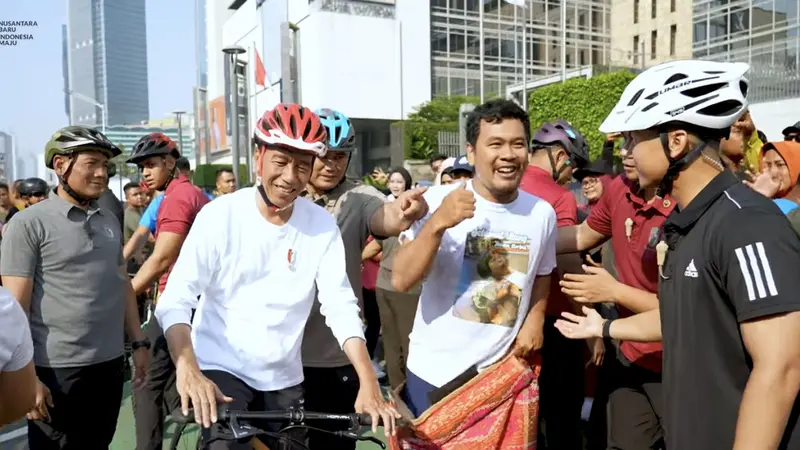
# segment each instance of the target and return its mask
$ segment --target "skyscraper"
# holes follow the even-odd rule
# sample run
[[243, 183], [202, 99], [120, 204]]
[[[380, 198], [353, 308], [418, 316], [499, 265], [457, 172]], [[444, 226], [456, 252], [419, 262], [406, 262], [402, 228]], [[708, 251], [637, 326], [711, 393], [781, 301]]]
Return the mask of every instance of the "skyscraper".
[[206, 0], [195, 0], [195, 39], [197, 80], [196, 82], [198, 87], [203, 88], [207, 88], [207, 68], [206, 47], [207, 32], [206, 15]]
[[68, 0], [68, 22], [65, 38], [67, 51], [66, 85], [73, 95], [69, 95], [67, 110], [72, 124], [97, 125], [102, 123], [103, 109], [94, 103], [104, 106], [108, 124], [132, 124], [147, 120], [149, 116], [145, 0]]
[[12, 134], [0, 131], [0, 178], [10, 182], [16, 179], [15, 166], [16, 151], [15, 150], [15, 139]]

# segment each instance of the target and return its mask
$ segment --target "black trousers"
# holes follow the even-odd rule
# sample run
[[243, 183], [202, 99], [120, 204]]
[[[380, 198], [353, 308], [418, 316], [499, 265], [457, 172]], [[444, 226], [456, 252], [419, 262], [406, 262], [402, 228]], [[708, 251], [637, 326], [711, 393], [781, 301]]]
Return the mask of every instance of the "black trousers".
[[[336, 368], [316, 368], [304, 367], [304, 376], [305, 406], [308, 411], [331, 413], [355, 413], [354, 407], [359, 388], [359, 381], [353, 365]], [[356, 446], [355, 441], [309, 430], [309, 444], [310, 449], [333, 450], [354, 450]], [[333, 431], [343, 431], [341, 422], [327, 423], [320, 423], [315, 427]]]
[[[301, 385], [275, 391], [264, 392], [253, 389], [233, 375], [223, 371], [214, 370], [202, 371], [205, 376], [215, 383], [222, 392], [234, 400], [229, 405], [232, 410], [269, 411], [303, 407], [303, 390]], [[251, 450], [250, 438], [235, 440], [227, 424], [219, 422], [206, 429], [202, 429], [200, 450]], [[271, 437], [259, 436], [258, 439], [274, 450], [296, 448], [296, 446], [287, 445]], [[253, 421], [253, 425], [265, 431], [276, 433], [288, 423], [260, 422]], [[301, 429], [296, 429], [289, 432], [288, 436], [302, 443], [305, 441], [305, 432]]]
[[109, 361], [88, 366], [69, 368], [56, 368], [36, 367], [36, 372], [40, 381], [50, 389], [54, 406], [49, 409], [50, 421], [28, 421], [28, 447], [33, 450], [106, 450], [112, 442], [116, 429], [123, 389], [123, 381], [124, 358], [120, 357]]
[[616, 359], [608, 370], [609, 380], [609, 394], [607, 414], [608, 424], [608, 449], [613, 450], [653, 450], [664, 449], [663, 410], [664, 405], [662, 394], [661, 374], [653, 372], [632, 364], [628, 367]]
[[542, 348], [542, 369], [540, 377], [540, 435], [540, 448], [551, 450], [582, 450], [583, 446], [581, 431], [581, 412], [584, 399], [584, 350], [586, 346], [585, 341], [567, 339], [554, 326], [556, 318], [546, 317], [544, 329], [544, 344]]
[[374, 358], [381, 329], [381, 318], [376, 298], [376, 291], [363, 288], [362, 290], [364, 309], [364, 316], [366, 323], [365, 335], [366, 345], [371, 359]]
[[606, 352], [602, 365], [598, 368], [597, 377], [593, 401], [590, 413], [589, 423], [586, 429], [586, 450], [606, 450], [608, 443], [608, 424], [607, 415], [609, 391], [613, 381], [613, 368], [616, 363], [615, 358], [616, 349], [609, 339], [604, 339]]
[[175, 368], [170, 356], [165, 336], [154, 316], [148, 323], [144, 331], [151, 343], [151, 360], [145, 383], [141, 388], [134, 390], [133, 395], [136, 432], [137, 450], [161, 450], [163, 445], [165, 413], [171, 412], [180, 406], [175, 383]]

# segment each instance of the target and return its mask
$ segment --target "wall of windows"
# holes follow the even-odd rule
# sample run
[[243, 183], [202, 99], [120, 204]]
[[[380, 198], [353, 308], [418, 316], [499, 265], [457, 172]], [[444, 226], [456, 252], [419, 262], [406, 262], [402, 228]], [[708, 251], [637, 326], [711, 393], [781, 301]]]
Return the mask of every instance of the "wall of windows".
[[800, 87], [798, 76], [800, 53], [800, 0], [703, 0], [693, 2], [693, 55], [698, 58], [725, 61], [742, 61], [751, 63], [750, 76], [752, 83], [750, 100], [754, 102], [780, 99], [796, 95]]
[[[484, 0], [484, 88], [486, 96], [504, 93], [506, 86], [521, 82], [523, 66], [522, 53], [522, 28], [527, 15], [527, 80], [561, 73], [562, 36], [561, 23], [561, 0], [529, 0], [525, 9], [510, 5], [502, 0]], [[431, 0], [432, 95], [478, 95], [480, 91], [479, 0]], [[572, 0], [567, 2], [566, 63], [567, 71], [590, 65], [607, 63], [610, 42], [609, 23], [610, 6], [603, 0]]]

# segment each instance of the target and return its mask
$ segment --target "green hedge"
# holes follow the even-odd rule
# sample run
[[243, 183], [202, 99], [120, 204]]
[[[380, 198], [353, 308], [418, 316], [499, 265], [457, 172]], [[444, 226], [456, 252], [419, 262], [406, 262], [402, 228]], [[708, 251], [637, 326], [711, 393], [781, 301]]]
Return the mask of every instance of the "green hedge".
[[568, 121], [585, 135], [590, 147], [590, 153], [593, 159], [600, 155], [605, 136], [597, 130], [602, 122], [611, 111], [615, 105], [627, 84], [635, 77], [634, 73], [627, 71], [617, 71], [593, 76], [589, 78], [572, 78], [563, 83], [557, 83], [542, 87], [537, 89], [530, 94], [529, 101], [531, 126], [534, 131], [546, 122], [562, 119]]
[[[196, 167], [194, 171], [193, 184], [203, 188], [214, 188], [216, 184], [216, 171], [221, 168], [231, 168], [231, 165], [219, 164], [204, 164]], [[239, 167], [239, 179], [241, 185], [245, 185], [247, 178], [247, 169], [246, 165], [242, 164]]]

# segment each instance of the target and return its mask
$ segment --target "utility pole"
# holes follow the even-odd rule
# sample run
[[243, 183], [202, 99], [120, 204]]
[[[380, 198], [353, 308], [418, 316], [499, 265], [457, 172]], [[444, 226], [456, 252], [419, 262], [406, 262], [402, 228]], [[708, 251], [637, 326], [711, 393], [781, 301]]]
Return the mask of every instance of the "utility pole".
[[240, 165], [239, 146], [240, 135], [239, 110], [238, 79], [236, 72], [237, 59], [239, 54], [245, 53], [245, 49], [239, 46], [229, 46], [222, 49], [227, 57], [226, 65], [228, 64], [230, 91], [230, 105], [231, 131], [231, 145], [232, 167], [234, 172], [235, 184], [237, 189], [241, 187], [241, 183], [239, 169]]
[[183, 154], [183, 137], [182, 120], [182, 116], [186, 114], [187, 111], [177, 110], [172, 112], [175, 117], [177, 124], [178, 132], [179, 150], [182, 156]]

